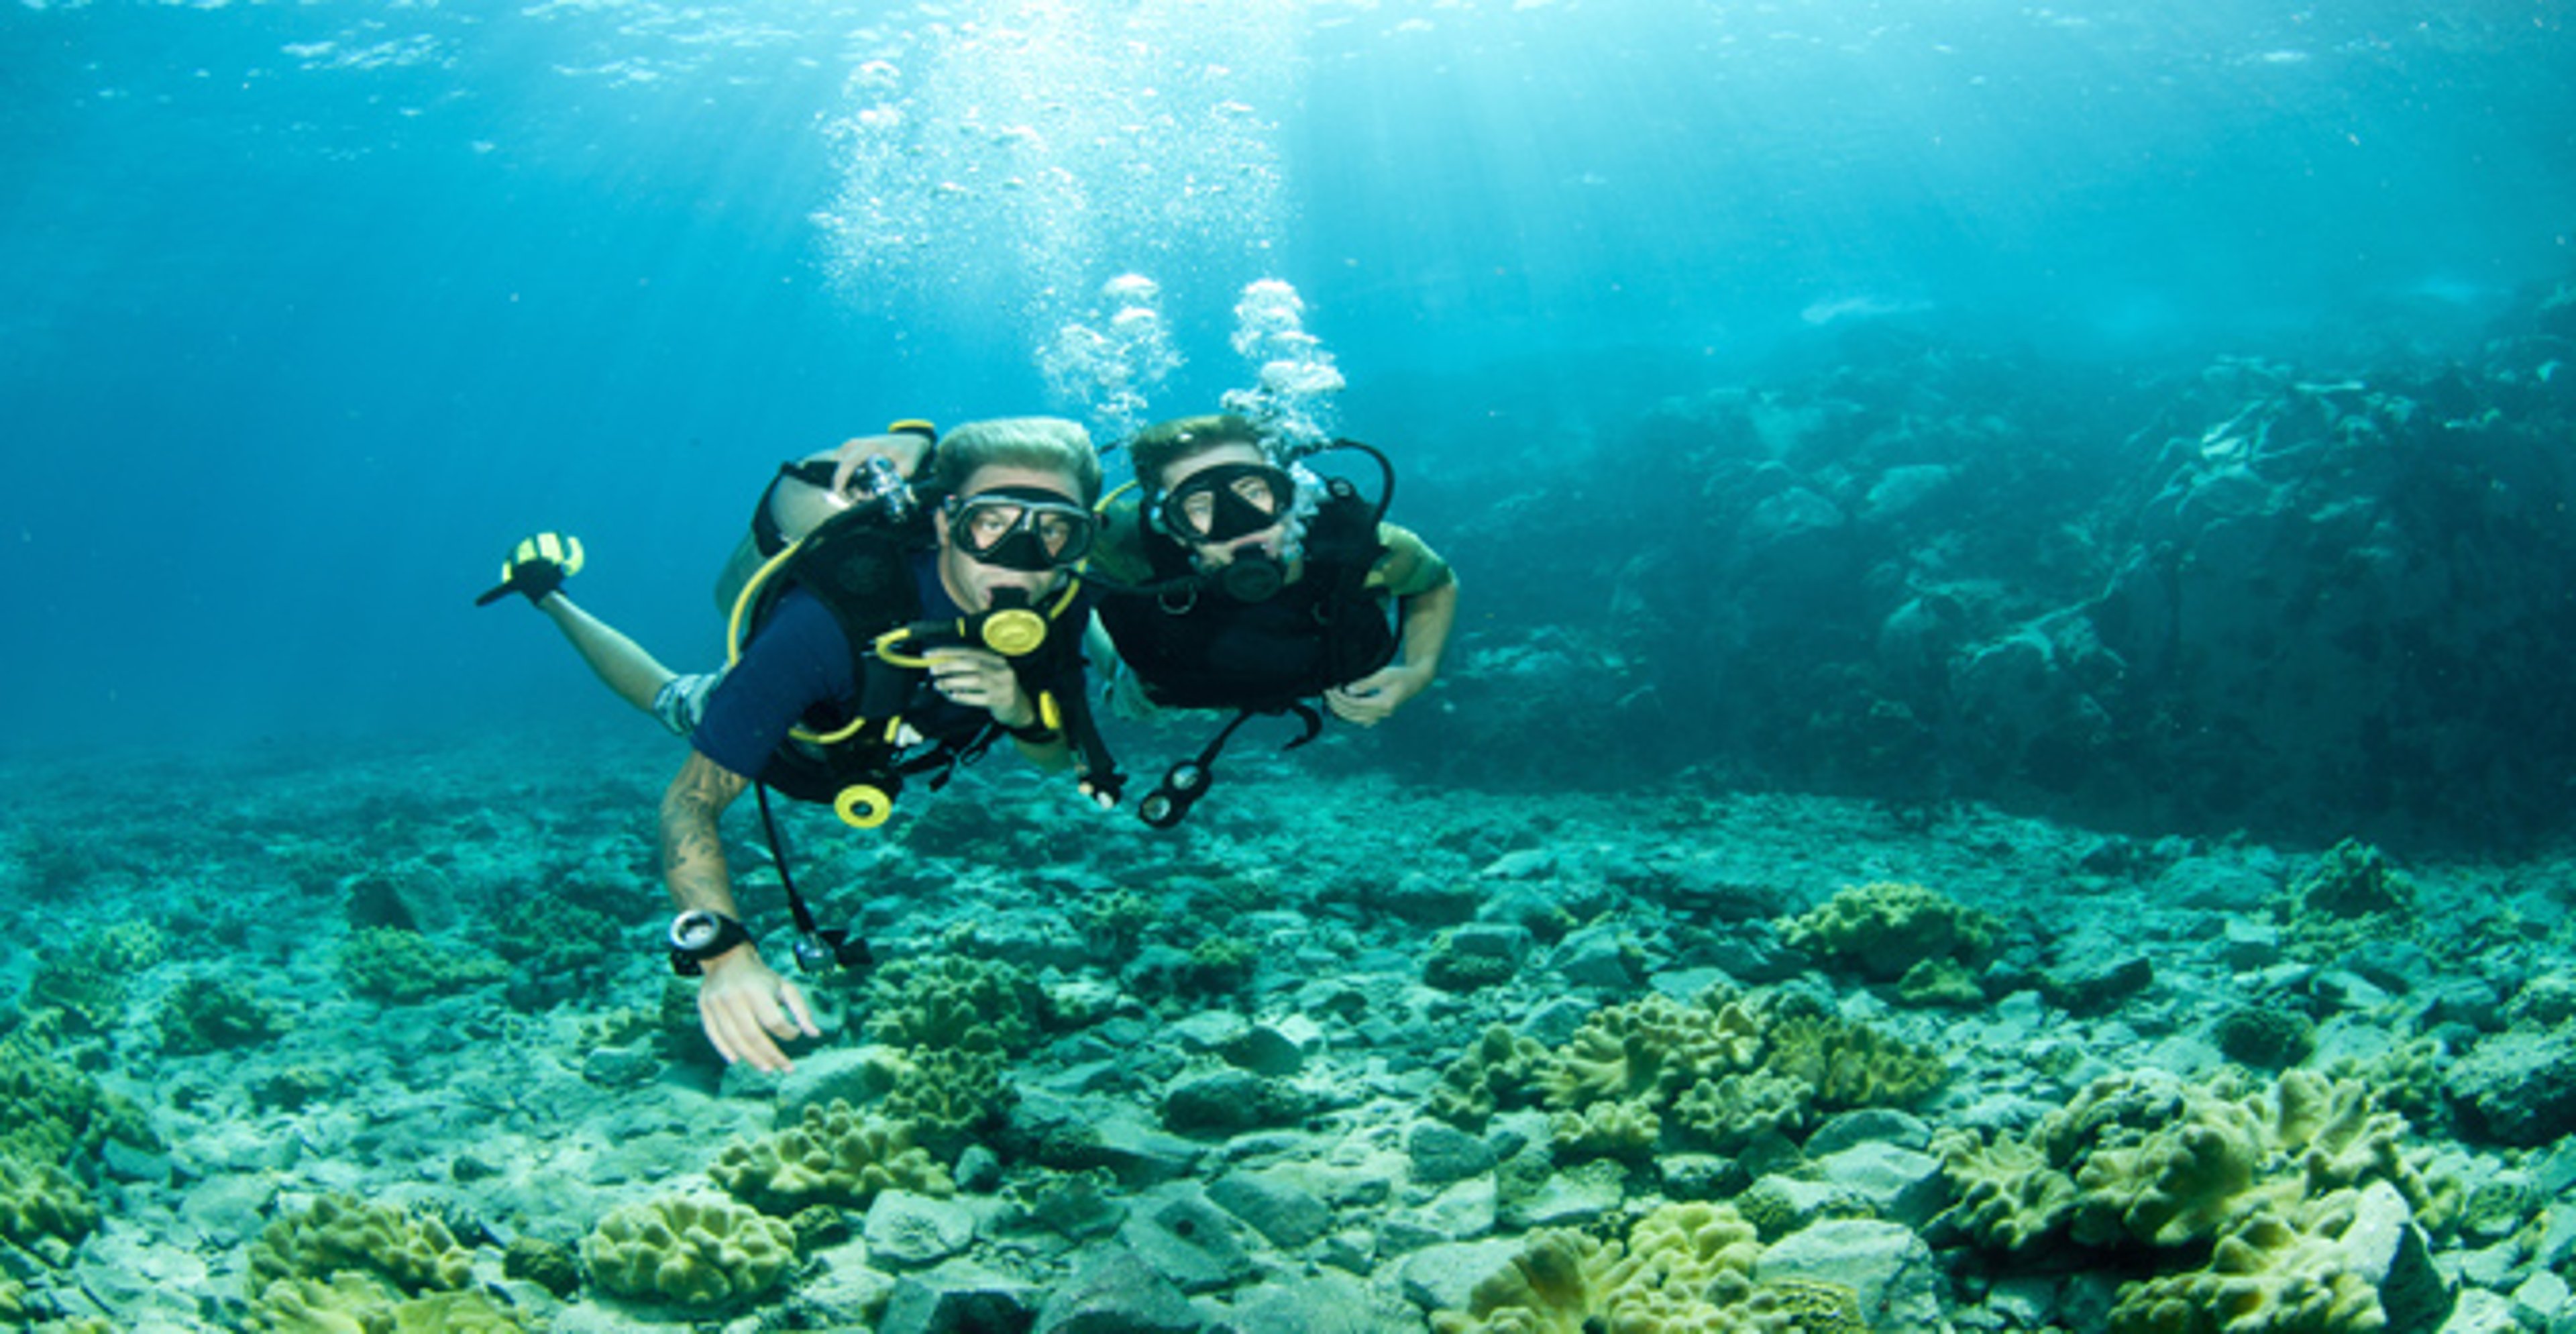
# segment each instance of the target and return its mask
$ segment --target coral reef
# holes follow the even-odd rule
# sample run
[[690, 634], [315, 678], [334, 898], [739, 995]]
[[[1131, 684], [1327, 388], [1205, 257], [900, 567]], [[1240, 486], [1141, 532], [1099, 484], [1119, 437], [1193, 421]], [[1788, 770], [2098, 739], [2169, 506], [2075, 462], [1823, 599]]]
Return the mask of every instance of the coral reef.
[[2274, 911], [2293, 950], [2302, 957], [2320, 962], [2331, 960], [2364, 943], [2376, 939], [2404, 939], [2414, 932], [2417, 891], [2410, 877], [2395, 868], [2383, 851], [2348, 837], [2320, 856], [2317, 863], [2294, 879], [2274, 905]]
[[0, 1154], [0, 1237], [26, 1246], [47, 1235], [71, 1242], [79, 1242], [97, 1225], [99, 1214], [86, 1189], [72, 1175], [53, 1163], [27, 1161], [13, 1155]]
[[75, 1034], [104, 1034], [119, 1024], [133, 976], [160, 964], [168, 955], [168, 938], [158, 927], [146, 922], [125, 922], [90, 933], [59, 954], [47, 956], [30, 979], [18, 1006], [29, 1016], [54, 1014], [64, 1031]]
[[1531, 1105], [1536, 1101], [1539, 1069], [1550, 1059], [1546, 1048], [1535, 1040], [1515, 1034], [1507, 1025], [1489, 1025], [1475, 1042], [1446, 1068], [1426, 1098], [1426, 1110], [1442, 1120], [1478, 1131], [1495, 1112]]
[[945, 954], [928, 960], [897, 960], [878, 971], [871, 983], [871, 1012], [865, 1029], [872, 1040], [893, 1044], [981, 1052], [1017, 1053], [1035, 1039], [1041, 994], [1022, 971], [1011, 965]]
[[441, 1292], [408, 1297], [364, 1273], [343, 1270], [324, 1280], [312, 1278], [279, 1279], [268, 1283], [251, 1306], [246, 1327], [257, 1334], [527, 1334], [531, 1327], [514, 1312], [480, 1291]]
[[1642, 1159], [1661, 1149], [1710, 1149], [1732, 1153], [1763, 1133], [1797, 1136], [1824, 1113], [1864, 1106], [1903, 1106], [1938, 1086], [1947, 1073], [1936, 1056], [1863, 1026], [1785, 1006], [1777, 1014], [1715, 991], [1688, 1005], [1658, 995], [1591, 1013], [1563, 1047], [1552, 1050], [1495, 1026], [1448, 1068], [1426, 1098], [1426, 1111], [1453, 1123], [1475, 1129], [1497, 1109], [1541, 1103], [1553, 1110], [1552, 1129], [1559, 1149], [1575, 1157], [1597, 1154]]
[[[2001, 922], [1987, 914], [1964, 906], [1918, 884], [1894, 882], [1873, 882], [1844, 888], [1819, 907], [1780, 924], [1787, 942], [1828, 961], [1852, 968], [1873, 982], [1902, 983], [1913, 969], [1933, 961], [1947, 961], [1962, 968], [1980, 967], [1996, 948], [2001, 932]], [[1914, 989], [1924, 991], [1934, 983], [1930, 976], [1917, 976]]]
[[885, 1119], [906, 1124], [924, 1149], [944, 1157], [953, 1154], [977, 1133], [992, 1126], [1009, 1108], [1013, 1095], [1007, 1079], [1008, 1061], [1001, 1053], [947, 1049], [880, 1050], [874, 1073], [886, 1083], [873, 1108]]
[[2250, 1091], [2226, 1075], [2200, 1086], [2125, 1074], [2096, 1081], [2018, 1140], [1947, 1131], [1937, 1142], [1958, 1200], [1939, 1222], [2000, 1255], [2030, 1256], [2062, 1244], [2147, 1257], [2171, 1268], [2123, 1288], [2115, 1327], [2122, 1330], [2359, 1330], [2379, 1327], [2378, 1298], [2365, 1283], [2336, 1276], [2337, 1251], [2302, 1240], [2310, 1234], [2341, 1235], [2359, 1188], [2383, 1183], [2410, 1217], [2439, 1232], [2458, 1211], [2457, 1185], [2426, 1176], [2403, 1148], [2404, 1120], [2373, 1109], [2367, 1088], [2293, 1069], [2268, 1089]]
[[697, 1308], [722, 1308], [757, 1297], [776, 1285], [796, 1260], [795, 1234], [788, 1224], [727, 1200], [668, 1196], [611, 1210], [582, 1242], [581, 1256], [595, 1284], [611, 1294]]
[[48, 1014], [31, 1021], [0, 1039], [0, 1153], [40, 1164], [69, 1164], [75, 1155], [95, 1155], [110, 1138], [142, 1148], [156, 1149], [161, 1146], [140, 1108], [123, 1097], [105, 1091], [95, 1079], [49, 1054], [64, 1047], [61, 1025]]
[[818, 1202], [864, 1207], [879, 1191], [896, 1188], [942, 1197], [954, 1192], [950, 1174], [914, 1142], [911, 1122], [863, 1116], [844, 1101], [835, 1100], [829, 1107], [807, 1107], [797, 1124], [756, 1140], [735, 1140], [722, 1150], [708, 1172], [722, 1189], [767, 1214], [785, 1217]]
[[354, 993], [395, 1004], [414, 1003], [463, 987], [501, 980], [508, 972], [502, 960], [478, 951], [443, 949], [415, 931], [389, 926], [361, 928], [353, 932], [339, 950], [338, 963], [342, 978]]
[[559, 1299], [569, 1298], [580, 1286], [579, 1258], [572, 1248], [549, 1240], [522, 1235], [512, 1239], [504, 1250], [503, 1263], [505, 1275], [532, 1282]]
[[1751, 1278], [1760, 1249], [1753, 1228], [1725, 1205], [1668, 1204], [1637, 1220], [1623, 1240], [1604, 1240], [1557, 1228], [1534, 1233], [1510, 1266], [1476, 1285], [1465, 1311], [1438, 1311], [1430, 1317], [1434, 1334], [1584, 1334], [1588, 1331], [1669, 1331], [1673, 1334], [1760, 1334], [1797, 1329], [1795, 1311], [1758, 1317], [1750, 1310]]
[[284, 1032], [276, 1011], [242, 983], [226, 979], [199, 977], [184, 981], [163, 999], [154, 1020], [164, 1054], [192, 1055], [259, 1045]]
[[281, 1279], [331, 1279], [345, 1271], [389, 1279], [404, 1294], [458, 1290], [469, 1281], [473, 1259], [437, 1217], [415, 1215], [401, 1208], [334, 1193], [318, 1197], [301, 1212], [272, 1222], [249, 1248], [246, 1256], [250, 1280], [261, 1291]]

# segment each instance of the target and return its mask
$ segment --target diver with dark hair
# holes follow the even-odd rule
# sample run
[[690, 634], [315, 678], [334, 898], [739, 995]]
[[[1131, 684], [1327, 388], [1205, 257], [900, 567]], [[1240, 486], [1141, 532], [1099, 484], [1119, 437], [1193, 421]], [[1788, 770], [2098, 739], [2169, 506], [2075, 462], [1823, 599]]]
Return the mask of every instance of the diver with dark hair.
[[[930, 485], [918, 496], [900, 474], [922, 467], [920, 451], [887, 436], [785, 466], [762, 501], [747, 555], [730, 562], [718, 599], [729, 606], [729, 665], [705, 676], [678, 675], [564, 597], [559, 584], [580, 566], [579, 543], [551, 533], [523, 541], [484, 603], [518, 591], [548, 613], [611, 689], [687, 737], [692, 750], [660, 802], [664, 880], [678, 909], [669, 940], [674, 970], [703, 977], [698, 1007], [709, 1039], [724, 1058], [775, 1071], [789, 1066], [777, 1040], [818, 1033], [800, 989], [765, 963], [738, 912], [718, 830], [719, 816], [747, 787], [759, 792], [764, 826], [777, 847], [766, 791], [827, 804], [855, 828], [882, 824], [908, 778], [936, 787], [1003, 737], [1044, 770], [1078, 769], [1085, 793], [1113, 805], [1119, 778], [1089, 719], [1081, 644], [1088, 611], [1074, 568], [1093, 548], [1101, 466], [1087, 435], [1074, 422], [1022, 417], [963, 425], [929, 451]], [[780, 857], [778, 867], [798, 926], [797, 961], [812, 969], [866, 962], [865, 943], [816, 927]]]
[[1276, 447], [1251, 420], [1231, 415], [1205, 415], [1158, 423], [1129, 441], [1135, 495], [1112, 497], [1092, 565], [1098, 619], [1129, 679], [1112, 684], [1159, 708], [1233, 710], [1236, 715], [1195, 758], [1172, 766], [1160, 787], [1140, 802], [1139, 814], [1158, 828], [1177, 824], [1212, 782], [1214, 762], [1236, 730], [1255, 715], [1293, 715], [1304, 725], [1291, 749], [1318, 736], [1322, 721], [1311, 700], [1345, 721], [1368, 727], [1382, 721], [1430, 687], [1456, 620], [1457, 581], [1449, 566], [1416, 535], [1383, 519], [1393, 491], [1393, 468], [1377, 450], [1346, 440], [1322, 447], [1366, 455], [1383, 475], [1375, 500], [1346, 480], [1321, 476], [1303, 462], [1322, 450], [1296, 452]]

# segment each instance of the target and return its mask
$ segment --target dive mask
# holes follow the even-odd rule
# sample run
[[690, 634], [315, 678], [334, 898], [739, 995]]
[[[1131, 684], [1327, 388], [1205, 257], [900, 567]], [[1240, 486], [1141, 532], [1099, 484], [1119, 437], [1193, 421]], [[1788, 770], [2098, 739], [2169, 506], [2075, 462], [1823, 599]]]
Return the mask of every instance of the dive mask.
[[1096, 519], [1088, 509], [1064, 496], [1040, 488], [1002, 487], [965, 497], [951, 497], [944, 506], [950, 540], [973, 560], [996, 567], [1031, 572], [1045, 572], [1073, 565], [1088, 555], [1096, 535]]
[[1161, 530], [1177, 539], [1200, 544], [1225, 543], [1280, 524], [1295, 499], [1296, 483], [1286, 471], [1265, 464], [1234, 463], [1211, 466], [1191, 475], [1163, 497], [1155, 511]]

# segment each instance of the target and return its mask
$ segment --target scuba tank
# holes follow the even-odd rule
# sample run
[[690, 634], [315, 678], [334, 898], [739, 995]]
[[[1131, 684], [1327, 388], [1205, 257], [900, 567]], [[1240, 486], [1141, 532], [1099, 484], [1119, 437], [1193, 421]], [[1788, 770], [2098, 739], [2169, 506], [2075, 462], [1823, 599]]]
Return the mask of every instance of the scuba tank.
[[[922, 508], [894, 455], [910, 451], [922, 452], [914, 471], [925, 471], [934, 431], [928, 422], [908, 420], [894, 423], [886, 433], [855, 440], [846, 445], [781, 464], [755, 506], [748, 529], [721, 566], [714, 590], [719, 613], [730, 614], [746, 585], [765, 563], [833, 518], [856, 508], [871, 507], [891, 529], [915, 520]], [[845, 489], [835, 490], [831, 483], [843, 454], [853, 448], [868, 451]]]

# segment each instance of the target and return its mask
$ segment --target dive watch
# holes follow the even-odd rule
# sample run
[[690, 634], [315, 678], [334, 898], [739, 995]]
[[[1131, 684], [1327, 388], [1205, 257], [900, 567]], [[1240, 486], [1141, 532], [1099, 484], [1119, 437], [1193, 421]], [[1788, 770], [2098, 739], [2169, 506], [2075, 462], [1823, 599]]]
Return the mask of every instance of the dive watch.
[[697, 976], [703, 973], [703, 962], [751, 941], [751, 935], [740, 921], [709, 910], [693, 909], [681, 913], [673, 920], [669, 934], [670, 956], [674, 972], [681, 976]]

